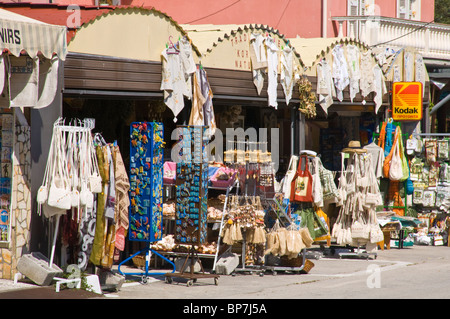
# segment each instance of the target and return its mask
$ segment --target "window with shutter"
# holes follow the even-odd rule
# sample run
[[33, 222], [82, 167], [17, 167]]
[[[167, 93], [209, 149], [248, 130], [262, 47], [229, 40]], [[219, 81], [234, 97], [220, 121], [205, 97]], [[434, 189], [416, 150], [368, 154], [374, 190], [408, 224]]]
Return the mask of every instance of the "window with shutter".
[[409, 17], [407, 13], [409, 5], [409, 0], [397, 0], [397, 18], [406, 19], [410, 18]]
[[420, 4], [421, 0], [397, 0], [397, 18], [407, 19], [420, 20], [420, 16], [421, 6]]
[[410, 0], [410, 19], [415, 20], [420, 20], [421, 18], [421, 0]]

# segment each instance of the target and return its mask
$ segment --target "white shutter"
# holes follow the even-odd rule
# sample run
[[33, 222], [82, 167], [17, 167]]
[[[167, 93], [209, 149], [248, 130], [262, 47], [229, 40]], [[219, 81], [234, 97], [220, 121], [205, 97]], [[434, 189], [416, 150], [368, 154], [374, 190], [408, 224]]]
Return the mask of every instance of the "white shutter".
[[403, 19], [409, 19], [409, 0], [397, 0], [397, 17]]
[[421, 0], [409, 0], [410, 2], [410, 19], [416, 20], [420, 20], [421, 18]]
[[358, 16], [359, 14], [359, 1], [357, 0], [349, 0], [348, 3], [348, 16]]

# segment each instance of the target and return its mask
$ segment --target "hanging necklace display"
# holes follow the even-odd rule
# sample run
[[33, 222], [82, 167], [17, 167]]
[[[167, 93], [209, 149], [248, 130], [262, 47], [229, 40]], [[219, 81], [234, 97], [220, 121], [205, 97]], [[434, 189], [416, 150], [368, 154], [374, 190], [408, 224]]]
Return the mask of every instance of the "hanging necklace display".
[[164, 132], [163, 124], [158, 122], [133, 122], [130, 127], [130, 200], [131, 204], [129, 213], [130, 221], [129, 239], [133, 241], [155, 242], [162, 239], [163, 197], [163, 150], [164, 144], [163, 140]]

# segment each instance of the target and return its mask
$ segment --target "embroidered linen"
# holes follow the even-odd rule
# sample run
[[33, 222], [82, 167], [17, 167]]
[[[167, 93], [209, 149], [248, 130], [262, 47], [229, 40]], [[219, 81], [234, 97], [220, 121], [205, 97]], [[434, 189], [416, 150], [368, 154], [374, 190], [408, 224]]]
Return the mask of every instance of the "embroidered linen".
[[425, 89], [424, 91], [425, 84], [425, 73], [426, 75], [425, 65], [423, 61], [423, 58], [421, 54], [416, 54], [415, 59], [415, 81], [418, 82], [422, 83], [422, 90], [423, 96], [424, 96]]
[[406, 82], [410, 82], [414, 81], [414, 54], [411, 52], [404, 51], [404, 79]]
[[250, 38], [250, 46], [249, 48], [252, 66], [253, 81], [257, 89], [258, 96], [260, 94], [263, 86], [264, 80], [264, 73], [268, 63], [267, 58], [265, 47], [265, 38], [260, 34], [252, 34]]
[[179, 53], [185, 80], [186, 83], [184, 95], [189, 99], [193, 98], [192, 97], [192, 74], [196, 71], [196, 67], [192, 51], [192, 47], [190, 43], [187, 39], [184, 38], [179, 41], [179, 47], [180, 53]]
[[162, 80], [160, 89], [164, 91], [164, 102], [172, 111], [174, 115], [174, 122], [177, 122], [177, 116], [184, 107], [184, 96], [190, 99], [192, 96], [191, 81], [190, 79], [193, 72], [195, 72], [195, 64], [193, 61], [192, 52], [190, 44], [179, 40], [180, 52], [177, 54], [169, 54], [165, 48], [162, 53]]
[[374, 81], [373, 64], [373, 60], [370, 51], [366, 51], [368, 52], [362, 52], [361, 55], [360, 68], [361, 72], [360, 85], [361, 94], [364, 98], [365, 97], [374, 90]]
[[374, 80], [374, 88], [375, 96], [374, 94], [375, 110], [375, 114], [379, 112], [378, 111], [381, 105], [382, 105], [382, 101], [383, 95], [387, 93], [387, 90], [383, 73], [380, 67], [376, 64], [373, 68]]
[[333, 99], [336, 95], [336, 93], [332, 78], [331, 70], [330, 66], [326, 60], [323, 60], [318, 63], [316, 70], [317, 74], [317, 94], [319, 97], [319, 102], [323, 110], [328, 114], [327, 108], [333, 103]]
[[278, 104], [277, 103], [277, 95], [278, 75], [278, 71], [277, 71], [279, 59], [278, 56], [278, 48], [275, 43], [273, 39], [267, 36], [266, 41], [267, 52], [268, 70], [268, 86], [267, 90], [268, 94], [268, 105], [277, 108]]
[[360, 51], [358, 47], [353, 45], [347, 45], [347, 56], [349, 79], [349, 88], [351, 103], [360, 89], [359, 83], [361, 75], [360, 70]]
[[336, 45], [332, 51], [333, 61], [332, 66], [333, 64], [332, 74], [337, 95], [338, 100], [341, 101], [343, 100], [343, 91], [349, 84], [349, 80], [348, 67], [347, 62], [345, 58], [343, 48], [341, 45]]
[[293, 50], [289, 47], [285, 47], [282, 52], [281, 57], [281, 71], [280, 80], [285, 96], [287, 106], [292, 97], [292, 93], [294, 84], [294, 78], [293, 55]]
[[403, 79], [402, 78], [400, 67], [399, 65], [394, 65], [393, 74], [393, 82], [399, 82]]

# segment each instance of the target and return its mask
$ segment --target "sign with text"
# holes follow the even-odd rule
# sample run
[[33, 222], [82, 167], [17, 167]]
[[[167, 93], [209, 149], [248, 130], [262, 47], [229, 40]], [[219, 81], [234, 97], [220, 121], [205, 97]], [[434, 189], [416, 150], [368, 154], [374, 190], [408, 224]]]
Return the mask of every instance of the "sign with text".
[[422, 96], [423, 98], [422, 89], [422, 83], [418, 82], [394, 82], [393, 85], [392, 108], [392, 118], [397, 121], [412, 121], [421, 120], [423, 115]]

